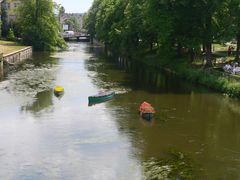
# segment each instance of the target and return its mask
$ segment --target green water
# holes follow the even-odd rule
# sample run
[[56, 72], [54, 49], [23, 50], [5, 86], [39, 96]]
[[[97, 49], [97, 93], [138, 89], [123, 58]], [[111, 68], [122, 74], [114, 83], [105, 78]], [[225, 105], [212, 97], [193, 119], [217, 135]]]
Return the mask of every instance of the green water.
[[[128, 72], [114, 63], [99, 56], [98, 52], [101, 48], [82, 43], [71, 43], [68, 51], [51, 54], [36, 53], [33, 59], [7, 75], [0, 85], [0, 179], [111, 179], [165, 179], [169, 177], [173, 179], [240, 179], [240, 101], [231, 99], [209, 90], [188, 83], [174, 77], [151, 70], [144, 70], [138, 66], [132, 74]], [[93, 95], [102, 90], [115, 90], [116, 96], [110, 101], [88, 107], [88, 96]], [[139, 117], [137, 111], [139, 104], [144, 101], [148, 101], [154, 106], [157, 112], [153, 121], [145, 121]], [[55, 97], [52, 90], [55, 85], [60, 85], [64, 87], [65, 91], [64, 95], [60, 98]]]

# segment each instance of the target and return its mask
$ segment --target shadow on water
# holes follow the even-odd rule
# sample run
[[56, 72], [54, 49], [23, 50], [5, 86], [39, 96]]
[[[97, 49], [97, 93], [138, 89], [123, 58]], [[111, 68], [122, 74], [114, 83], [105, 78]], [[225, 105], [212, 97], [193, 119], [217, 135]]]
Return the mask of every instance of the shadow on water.
[[58, 61], [59, 59], [55, 57], [52, 56], [52, 53], [46, 52], [34, 52], [33, 55], [32, 61], [29, 62], [32, 63], [36, 66], [49, 65], [58, 65], [59, 61]]
[[42, 110], [49, 107], [53, 105], [53, 100], [52, 102], [53, 95], [53, 91], [51, 90], [46, 91], [40, 92], [36, 95], [35, 100], [32, 104], [27, 104], [29, 105], [23, 106], [21, 107], [21, 111], [28, 111], [34, 113], [34, 114], [41, 111]]
[[85, 64], [86, 69], [91, 72], [89, 76], [92, 78], [94, 84], [99, 87], [104, 89], [115, 88], [120, 86], [126, 89], [139, 90], [145, 90], [149, 92], [158, 94], [163, 93], [186, 94], [190, 94], [194, 91], [196, 93], [206, 93], [208, 94], [212, 92], [215, 93], [215, 92], [211, 90], [200, 85], [197, 85], [177, 77], [177, 76], [172, 73], [155, 69], [156, 68], [147, 67], [140, 63], [130, 62], [127, 67], [122, 65], [123, 64], [105, 56], [102, 48], [97, 46], [96, 48], [89, 48], [88, 51], [94, 54]]

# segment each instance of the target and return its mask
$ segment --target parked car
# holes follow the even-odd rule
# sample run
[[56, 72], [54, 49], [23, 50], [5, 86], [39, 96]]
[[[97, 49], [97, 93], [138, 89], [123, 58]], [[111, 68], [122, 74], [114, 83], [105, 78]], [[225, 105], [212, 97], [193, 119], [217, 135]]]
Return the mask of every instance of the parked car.
[[73, 37], [74, 35], [74, 31], [67, 31], [63, 32], [63, 37]]

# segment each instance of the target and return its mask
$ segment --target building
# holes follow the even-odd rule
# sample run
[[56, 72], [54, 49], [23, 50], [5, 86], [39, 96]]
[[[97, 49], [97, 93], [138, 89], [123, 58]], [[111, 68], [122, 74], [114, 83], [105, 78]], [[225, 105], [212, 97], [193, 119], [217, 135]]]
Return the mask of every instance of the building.
[[[76, 19], [78, 24], [79, 24], [81, 31], [83, 28], [83, 19], [84, 13], [64, 13], [60, 15], [60, 20], [59, 18], [60, 23], [62, 26], [64, 30], [75, 30], [71, 28], [71, 27], [66, 26], [66, 22], [65, 24], [66, 20], [67, 20], [71, 18], [75, 18]], [[66, 27], [70, 28], [68, 29], [66, 29]]]
[[11, 24], [11, 23], [16, 21], [18, 15], [17, 10], [17, 9], [22, 2], [20, 1], [22, 0], [2, 0], [2, 3], [1, 3], [3, 7], [3, 8], [6, 12], [6, 20], [7, 24]]

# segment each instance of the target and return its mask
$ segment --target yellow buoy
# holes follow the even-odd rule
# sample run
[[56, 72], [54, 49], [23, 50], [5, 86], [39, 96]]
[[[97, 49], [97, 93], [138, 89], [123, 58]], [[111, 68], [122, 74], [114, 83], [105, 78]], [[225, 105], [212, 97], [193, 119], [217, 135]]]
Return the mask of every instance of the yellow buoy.
[[63, 96], [64, 92], [64, 88], [60, 86], [56, 86], [54, 89], [54, 93], [56, 97], [61, 98]]
[[60, 86], [56, 86], [54, 89], [54, 92], [59, 93], [64, 92], [64, 88]]

